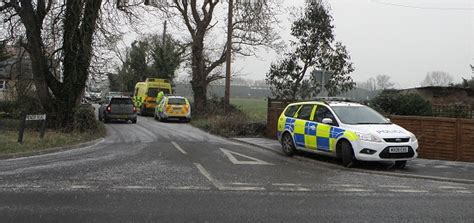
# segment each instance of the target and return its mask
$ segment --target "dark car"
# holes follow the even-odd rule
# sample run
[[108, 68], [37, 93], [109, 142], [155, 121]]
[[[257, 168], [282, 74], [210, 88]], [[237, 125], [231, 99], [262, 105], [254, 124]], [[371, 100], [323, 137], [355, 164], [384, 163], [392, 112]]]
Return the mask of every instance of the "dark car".
[[105, 123], [109, 122], [113, 120], [123, 120], [128, 121], [129, 119], [133, 123], [137, 123], [137, 117], [136, 110], [133, 104], [131, 97], [127, 96], [111, 96], [106, 98], [105, 102], [101, 103], [99, 110], [98, 116], [100, 121], [104, 121]]

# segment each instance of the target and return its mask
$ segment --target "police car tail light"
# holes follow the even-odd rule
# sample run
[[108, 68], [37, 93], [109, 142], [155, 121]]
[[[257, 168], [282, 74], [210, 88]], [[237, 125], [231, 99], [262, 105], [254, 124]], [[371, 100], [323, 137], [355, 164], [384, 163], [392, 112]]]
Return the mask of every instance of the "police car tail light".
[[379, 138], [371, 134], [362, 133], [358, 132], [356, 132], [356, 134], [361, 141], [376, 142], [383, 142]]

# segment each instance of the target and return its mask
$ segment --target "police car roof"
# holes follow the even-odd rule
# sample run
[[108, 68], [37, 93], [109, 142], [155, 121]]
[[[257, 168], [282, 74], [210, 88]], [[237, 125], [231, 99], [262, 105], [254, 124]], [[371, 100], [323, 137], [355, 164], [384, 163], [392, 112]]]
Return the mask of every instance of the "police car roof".
[[168, 98], [183, 98], [183, 99], [186, 97], [182, 96], [170, 95], [166, 96]]
[[331, 107], [336, 106], [362, 106], [364, 105], [355, 102], [337, 101], [307, 101], [303, 102], [299, 102], [289, 104], [291, 105], [296, 105], [313, 104], [323, 104], [327, 105]]

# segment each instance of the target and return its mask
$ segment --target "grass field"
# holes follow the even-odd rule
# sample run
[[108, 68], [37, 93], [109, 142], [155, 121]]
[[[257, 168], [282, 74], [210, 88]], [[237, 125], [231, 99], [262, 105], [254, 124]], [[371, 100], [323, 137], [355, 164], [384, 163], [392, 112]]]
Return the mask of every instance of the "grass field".
[[0, 154], [9, 154], [36, 151], [57, 147], [68, 145], [72, 145], [93, 140], [101, 137], [105, 136], [106, 132], [105, 127], [102, 124], [99, 132], [91, 133], [66, 133], [54, 131], [49, 130], [45, 132], [45, 135], [43, 139], [39, 139], [39, 133], [36, 131], [25, 131], [24, 136], [24, 144], [17, 144], [18, 136], [18, 131], [10, 130], [6, 130], [0, 131], [0, 140], [1, 144], [0, 149]]
[[266, 122], [267, 116], [267, 100], [266, 98], [258, 99], [254, 99], [234, 98], [230, 98], [230, 103], [236, 106], [248, 114], [253, 121], [262, 122]]

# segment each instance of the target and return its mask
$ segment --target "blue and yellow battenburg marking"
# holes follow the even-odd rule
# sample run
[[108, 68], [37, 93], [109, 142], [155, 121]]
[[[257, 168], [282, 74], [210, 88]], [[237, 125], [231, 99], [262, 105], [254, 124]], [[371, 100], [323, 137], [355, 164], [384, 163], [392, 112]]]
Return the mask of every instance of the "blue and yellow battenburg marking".
[[[296, 146], [301, 147], [305, 147], [309, 149], [314, 149], [331, 152], [335, 151], [336, 142], [339, 137], [343, 136], [349, 140], [354, 141], [358, 139], [356, 135], [353, 133], [340, 128], [328, 125], [315, 122], [302, 120], [293, 118], [286, 118], [284, 130], [289, 130], [288, 131], [293, 133]], [[282, 132], [278, 132], [279, 136]]]

